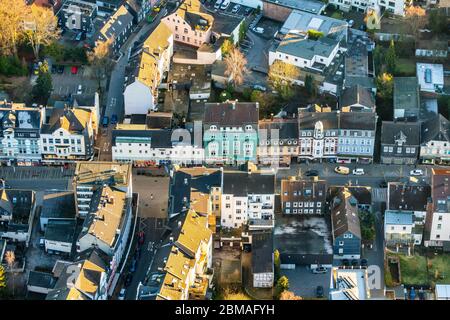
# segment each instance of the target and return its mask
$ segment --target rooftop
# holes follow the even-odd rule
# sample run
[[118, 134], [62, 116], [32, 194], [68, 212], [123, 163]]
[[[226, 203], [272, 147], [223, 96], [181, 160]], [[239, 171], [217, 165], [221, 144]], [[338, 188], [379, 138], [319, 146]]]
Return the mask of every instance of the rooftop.
[[331, 300], [366, 300], [370, 297], [368, 285], [368, 274], [367, 269], [340, 269], [334, 267], [332, 270], [332, 289], [330, 292], [330, 296]]
[[49, 241], [62, 242], [68, 243], [72, 244], [74, 240], [76, 228], [77, 223], [75, 219], [71, 220], [58, 220], [50, 219], [47, 224], [45, 231], [45, 234], [44, 238]]
[[277, 5], [284, 6], [290, 8], [299, 10], [316, 14], [320, 14], [325, 8], [326, 4], [320, 1], [310, 0], [265, 0], [268, 2], [273, 3]]
[[412, 211], [400, 211], [386, 210], [385, 213], [385, 220], [384, 218], [385, 225], [413, 225], [413, 217], [414, 215]]
[[273, 237], [272, 231], [268, 232], [256, 232], [252, 233], [252, 274], [261, 273], [272, 272], [274, 271], [273, 252], [274, 252]]
[[431, 187], [428, 185], [417, 185], [407, 184], [399, 182], [389, 182], [388, 185], [388, 189], [387, 210], [426, 211], [427, 204], [429, 199], [431, 195]]
[[14, 225], [20, 226], [24, 226], [28, 225], [35, 199], [35, 195], [33, 191], [29, 190], [7, 189], [0, 189], [0, 216], [10, 216], [9, 220], [8, 228]]
[[299, 57], [309, 60], [313, 59], [315, 56], [319, 56], [328, 58], [335, 49], [339, 45], [339, 41], [328, 37], [322, 37], [316, 40], [309, 39], [303, 35], [301, 35], [290, 33], [281, 41], [276, 49], [277, 52], [279, 52]]
[[303, 11], [293, 10], [279, 31], [285, 34], [290, 33], [306, 33], [311, 30], [322, 32], [324, 36], [328, 36], [330, 34], [339, 33], [343, 33], [347, 30], [348, 24], [345, 20], [341, 20], [332, 18]]
[[444, 83], [444, 68], [442, 64], [416, 63], [417, 78], [421, 91], [434, 92], [442, 90]]
[[394, 118], [414, 117], [418, 117], [420, 105], [419, 88], [416, 77], [395, 77], [394, 80]]
[[261, 194], [270, 195], [275, 193], [275, 176], [272, 174], [259, 173], [255, 172], [251, 173], [234, 171], [224, 171], [223, 178], [223, 187], [222, 194], [231, 194], [235, 196], [241, 197], [245, 197], [249, 195], [256, 194]]
[[53, 193], [45, 194], [43, 198], [43, 202], [41, 211], [40, 216], [42, 218], [75, 218], [76, 214], [75, 201], [75, 196], [73, 192], [60, 192], [58, 193]]
[[216, 103], [205, 103], [204, 125], [218, 124], [223, 127], [228, 126], [241, 126], [246, 124], [253, 125], [257, 128], [259, 116], [259, 107], [258, 103], [247, 102], [229, 101], [230, 102]]
[[338, 238], [347, 232], [351, 232], [351, 233], [361, 239], [361, 234], [360, 223], [358, 213], [357, 200], [353, 196], [348, 189], [344, 188], [345, 189], [341, 189], [337, 196], [332, 200], [331, 209], [331, 219], [334, 239]]
[[122, 164], [114, 162], [98, 162], [93, 161], [89, 162], [77, 162], [76, 166], [75, 175], [75, 182], [78, 184], [102, 184], [106, 183], [120, 187], [121, 186], [128, 186], [131, 175], [131, 164]]
[[106, 39], [110, 39], [111, 38], [121, 34], [128, 26], [133, 21], [133, 17], [131, 13], [127, 9], [123, 4], [115, 12], [106, 22], [103, 27], [99, 30], [99, 34]]
[[89, 124], [91, 120], [91, 111], [86, 109], [76, 108], [63, 108], [65, 109], [57, 108], [49, 108], [45, 111], [48, 112], [48, 121], [44, 124], [42, 126], [41, 132], [50, 134], [57, 130], [61, 128], [72, 134], [82, 134], [85, 129], [89, 128]]

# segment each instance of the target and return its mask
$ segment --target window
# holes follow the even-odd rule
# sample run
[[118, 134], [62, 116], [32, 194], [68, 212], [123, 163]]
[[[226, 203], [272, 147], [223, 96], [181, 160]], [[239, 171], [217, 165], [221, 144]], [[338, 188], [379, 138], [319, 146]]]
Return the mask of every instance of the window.
[[344, 241], [339, 241], [339, 246], [344, 246]]

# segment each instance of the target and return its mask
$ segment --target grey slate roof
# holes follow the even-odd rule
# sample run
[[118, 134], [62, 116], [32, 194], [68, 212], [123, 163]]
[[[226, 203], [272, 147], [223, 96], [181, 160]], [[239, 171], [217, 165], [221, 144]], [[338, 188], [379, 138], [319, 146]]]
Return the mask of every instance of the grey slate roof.
[[440, 114], [427, 120], [422, 122], [421, 135], [421, 143], [426, 143], [429, 141], [446, 141], [450, 142], [450, 122], [443, 116]]
[[332, 201], [331, 214], [331, 218], [333, 231], [333, 235], [334, 239], [343, 235], [344, 233], [349, 232], [358, 237], [361, 238], [361, 234], [360, 223], [358, 214], [357, 201], [350, 193], [342, 190]]
[[403, 122], [383, 121], [382, 125], [381, 134], [381, 144], [395, 144], [395, 140], [399, 138], [400, 134], [403, 133], [406, 137], [406, 145], [420, 145], [420, 140], [421, 122]]
[[116, 138], [120, 137], [135, 138], [151, 138], [151, 148], [168, 148], [172, 147], [172, 140], [171, 142], [172, 130], [113, 130], [112, 135], [112, 142], [113, 146], [116, 146]]
[[420, 106], [419, 99], [419, 88], [418, 83], [416, 77], [394, 77], [394, 96], [393, 98], [394, 110], [401, 109], [405, 109], [405, 113], [413, 112], [418, 114]]
[[313, 58], [316, 54], [317, 55], [325, 57], [329, 57], [333, 50], [339, 45], [339, 41], [331, 38], [326, 37], [322, 37], [317, 40], [313, 40], [306, 38], [302, 35], [292, 34], [288, 34], [280, 43], [276, 50], [276, 51], [309, 60]]
[[275, 188], [275, 179], [274, 175], [265, 174], [259, 173], [253, 173], [230, 171], [229, 172], [225, 171], [223, 175], [223, 194], [231, 194], [235, 196], [245, 196], [253, 194], [274, 194]]
[[431, 187], [428, 185], [410, 185], [402, 183], [396, 183], [392, 182], [388, 184], [388, 200], [387, 209], [392, 210], [424, 211], [426, 211], [427, 204], [429, 199], [431, 195]]
[[[294, 140], [298, 139], [299, 135], [298, 130], [298, 123], [297, 119], [281, 119], [277, 118], [277, 119], [262, 121], [259, 122], [259, 130], [263, 130], [267, 130], [267, 140], [271, 140], [272, 134], [274, 134], [273, 130], [278, 130], [278, 140]], [[266, 140], [264, 136], [260, 132], [260, 143]]]
[[231, 102], [217, 103], [206, 103], [205, 107], [204, 124], [208, 125], [213, 124], [217, 124], [221, 126], [231, 126], [254, 125], [256, 130], [259, 118], [259, 108], [258, 103], [230, 101]]
[[31, 270], [29, 274], [27, 285], [32, 286], [43, 288], [52, 289], [54, 288], [57, 280], [51, 273], [35, 271]]
[[76, 225], [76, 220], [58, 220], [50, 219], [46, 227], [45, 234], [44, 238], [50, 241], [63, 242], [72, 244], [75, 237]]
[[270, 3], [274, 3], [278, 5], [307, 12], [318, 14], [322, 12], [326, 6], [326, 4], [320, 1], [312, 0], [265, 0]]
[[59, 193], [52, 193], [44, 195], [42, 207], [40, 215], [41, 218], [53, 218], [68, 219], [75, 218], [76, 214], [75, 201], [75, 197], [73, 192], [61, 192]]
[[362, 86], [358, 84], [352, 87], [345, 88], [340, 98], [340, 108], [357, 104], [359, 104], [369, 108], [374, 109], [375, 107], [375, 100], [373, 96], [371, 91]]

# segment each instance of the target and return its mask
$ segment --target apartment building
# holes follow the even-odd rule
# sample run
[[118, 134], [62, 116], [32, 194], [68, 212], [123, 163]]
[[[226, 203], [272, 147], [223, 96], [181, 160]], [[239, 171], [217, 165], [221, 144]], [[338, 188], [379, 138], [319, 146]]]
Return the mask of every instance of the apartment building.
[[169, 70], [171, 58], [173, 54], [173, 35], [171, 30], [164, 24], [160, 23], [152, 33], [148, 37], [141, 46], [131, 50], [129, 58], [129, 65], [126, 70], [127, 76], [124, 93], [125, 115], [138, 114], [147, 114], [148, 110], [153, 110], [157, 104], [158, 88], [164, 72]]
[[221, 226], [227, 228], [239, 228], [243, 226], [248, 226], [250, 230], [274, 228], [275, 182], [275, 178], [273, 174], [258, 172], [253, 172], [250, 169], [249, 172], [228, 171], [224, 171], [223, 176], [223, 182], [221, 200]]
[[364, 13], [369, 9], [374, 10], [378, 13], [380, 13], [380, 9], [384, 9], [386, 11], [399, 16], [404, 16], [406, 7], [410, 5], [413, 1], [405, 0], [331, 0], [329, 3], [334, 5], [336, 8], [346, 12], [352, 10]]
[[94, 22], [97, 16], [98, 11], [96, 5], [92, 1], [74, 0], [65, 0], [57, 13], [59, 24], [62, 28], [66, 30], [77, 31], [83, 31], [87, 33], [92, 33], [94, 30]]
[[94, 140], [95, 136], [93, 114], [90, 109], [78, 108], [45, 108], [45, 119], [41, 129], [40, 141], [42, 158], [44, 162], [67, 162], [81, 160], [89, 160], [93, 158], [94, 152]]
[[415, 164], [417, 161], [420, 148], [420, 139], [421, 123], [417, 122], [383, 121], [381, 131], [381, 163], [386, 164]]
[[422, 123], [422, 133], [419, 160], [423, 163], [426, 164], [435, 164], [446, 165], [450, 164], [450, 122], [443, 116], [440, 114]]
[[259, 103], [228, 101], [223, 103], [206, 103], [203, 121], [203, 143], [205, 151], [205, 158], [207, 163], [226, 164], [240, 164], [249, 161], [256, 162], [257, 155], [258, 137]]
[[437, 247], [442, 248], [447, 251], [450, 243], [450, 203], [449, 199], [450, 195], [450, 170], [433, 168], [432, 170], [431, 185], [431, 203], [428, 204], [425, 231], [425, 238], [424, 245], [428, 247]]
[[212, 15], [202, 12], [200, 0], [185, 0], [178, 8], [175, 12], [161, 19], [161, 22], [164, 24], [170, 29], [174, 36], [174, 41], [193, 46], [198, 47], [205, 43], [210, 43], [212, 32], [212, 26], [214, 22], [214, 19]]
[[0, 104], [0, 161], [10, 165], [13, 163], [24, 164], [39, 163], [41, 159], [40, 144], [40, 130], [43, 117], [41, 109], [33, 107], [27, 107], [23, 104], [11, 103], [4, 102]]
[[291, 177], [288, 179], [283, 179], [281, 182], [281, 201], [282, 213], [287, 215], [292, 214], [319, 215], [323, 215], [325, 211], [327, 192], [327, 184], [325, 180], [319, 180], [318, 177], [314, 177], [302, 179], [298, 179], [295, 177]]

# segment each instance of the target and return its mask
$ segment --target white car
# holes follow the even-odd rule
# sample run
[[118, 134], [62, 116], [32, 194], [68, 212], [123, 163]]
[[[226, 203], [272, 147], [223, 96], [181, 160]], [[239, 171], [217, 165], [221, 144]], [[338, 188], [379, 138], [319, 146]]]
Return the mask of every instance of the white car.
[[77, 94], [79, 95], [82, 94], [82, 85], [79, 85], [77, 90]]
[[124, 288], [123, 287], [120, 291], [118, 298], [118, 300], [123, 300], [125, 299], [125, 295], [126, 289]]
[[334, 169], [335, 172], [340, 174], [347, 175], [350, 173], [350, 169], [347, 167], [341, 166], [339, 166]]
[[410, 173], [411, 176], [421, 176], [423, 175], [423, 171], [420, 169], [413, 169], [415, 170], [411, 170]]
[[238, 4], [234, 6], [232, 10], [232, 13], [237, 13], [240, 9], [242, 7]]
[[257, 33], [262, 34], [264, 33], [264, 28], [260, 27], [257, 27], [253, 28], [253, 31]]
[[353, 175], [364, 175], [365, 173], [363, 169], [361, 168], [355, 168], [353, 171]]

